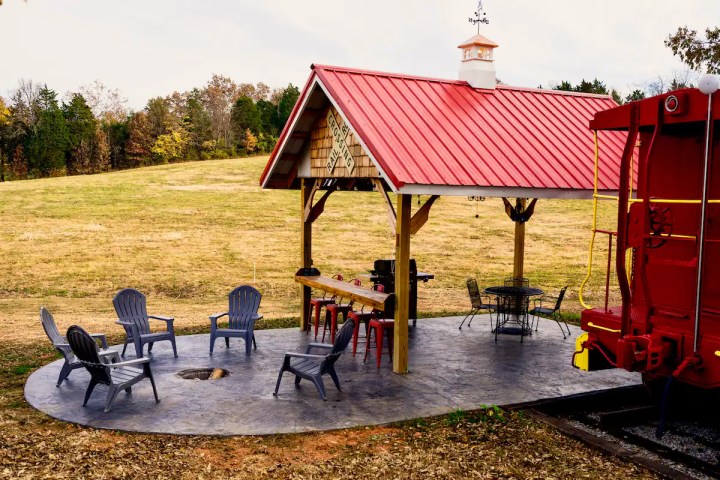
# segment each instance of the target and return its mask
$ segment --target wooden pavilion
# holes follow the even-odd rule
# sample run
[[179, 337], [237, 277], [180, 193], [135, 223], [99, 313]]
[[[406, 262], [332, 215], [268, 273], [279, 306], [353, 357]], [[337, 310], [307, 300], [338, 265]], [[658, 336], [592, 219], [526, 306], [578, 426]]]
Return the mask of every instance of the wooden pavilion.
[[[370, 185], [386, 199], [390, 226], [395, 234], [395, 316], [393, 370], [399, 374], [408, 370], [408, 329], [410, 237], [425, 225], [432, 205], [441, 195], [503, 197], [507, 214], [515, 223], [515, 247], [514, 276], [521, 277], [523, 270], [525, 222], [531, 217], [537, 198], [593, 198], [594, 193], [611, 194], [617, 193], [619, 164], [606, 163], [598, 192], [594, 191], [595, 140], [587, 125], [597, 111], [617, 106], [610, 96], [521, 88], [496, 84], [492, 62], [494, 43], [478, 35], [461, 44], [463, 54], [459, 80], [446, 80], [318, 65], [313, 65], [311, 74], [259, 181], [263, 188], [300, 190], [301, 224], [301, 268], [311, 268], [312, 224], [320, 215], [332, 191]], [[602, 137], [602, 148], [608, 159], [620, 159], [626, 134], [612, 132]], [[307, 328], [310, 288], [303, 285], [301, 328]], [[411, 212], [411, 195], [430, 196], [415, 213]], [[323, 191], [321, 198], [314, 200], [318, 191]]]

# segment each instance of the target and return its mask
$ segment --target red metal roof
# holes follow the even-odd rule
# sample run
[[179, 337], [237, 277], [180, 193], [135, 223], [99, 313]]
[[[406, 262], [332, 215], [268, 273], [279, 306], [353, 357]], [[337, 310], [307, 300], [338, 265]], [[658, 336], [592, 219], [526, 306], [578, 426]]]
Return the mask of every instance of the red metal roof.
[[[512, 87], [500, 85], [495, 90], [475, 89], [463, 81], [444, 80], [316, 65], [296, 107], [261, 178], [264, 187], [292, 187], [296, 171], [291, 167], [303, 145], [302, 134], [308, 132], [312, 125], [309, 118], [303, 118], [309, 106], [321, 107], [323, 100], [332, 102], [346, 120], [394, 191], [408, 193], [511, 195], [518, 190], [533, 189], [533, 196], [550, 197], [587, 197], [593, 188], [594, 141], [588, 125], [596, 112], [617, 106], [610, 96], [605, 96]], [[600, 190], [617, 190], [619, 163], [626, 136], [624, 132], [602, 132], [601, 137], [601, 163]]]

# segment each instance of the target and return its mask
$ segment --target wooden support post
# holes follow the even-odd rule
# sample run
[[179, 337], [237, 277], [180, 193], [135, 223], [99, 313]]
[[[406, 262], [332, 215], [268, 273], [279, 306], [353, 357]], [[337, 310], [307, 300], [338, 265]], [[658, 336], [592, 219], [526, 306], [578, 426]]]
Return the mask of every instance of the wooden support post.
[[394, 373], [408, 373], [408, 325], [410, 289], [409, 280], [410, 239], [411, 223], [411, 195], [397, 194], [397, 223], [395, 265], [395, 299], [394, 332], [393, 369]]
[[[312, 221], [306, 220], [306, 208], [312, 200], [314, 180], [310, 179], [301, 179], [301, 203], [300, 207], [301, 235], [301, 246], [300, 244], [301, 264], [301, 268], [308, 268], [312, 267]], [[306, 286], [301, 286], [301, 310], [300, 327], [305, 331], [308, 327], [310, 319], [310, 308], [311, 288]]]
[[[515, 222], [514, 254], [513, 269], [513, 278], [519, 279], [524, 276], [524, 258], [525, 236], [525, 222], [517, 220]], [[526, 204], [526, 198], [517, 198], [516, 209], [517, 213], [521, 213], [525, 210]]]
[[384, 188], [381, 180], [376, 178], [377, 179], [373, 179], [373, 183], [377, 191], [381, 194], [387, 205], [388, 219], [392, 234], [396, 236], [396, 220], [397, 216], [391, 200]]

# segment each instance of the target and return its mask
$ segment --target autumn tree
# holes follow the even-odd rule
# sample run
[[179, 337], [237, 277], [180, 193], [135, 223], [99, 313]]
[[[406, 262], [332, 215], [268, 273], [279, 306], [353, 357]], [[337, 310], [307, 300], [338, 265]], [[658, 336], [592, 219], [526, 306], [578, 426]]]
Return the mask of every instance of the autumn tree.
[[17, 89], [12, 93], [11, 100], [13, 111], [13, 117], [27, 126], [34, 125], [38, 119], [39, 108], [38, 103], [40, 95], [40, 86], [34, 83], [30, 80], [20, 79]]
[[173, 120], [168, 103], [163, 97], [156, 97], [149, 100], [145, 108], [145, 110], [150, 128], [150, 134], [155, 138], [156, 138], [164, 134], [173, 128]]
[[169, 163], [177, 160], [181, 160], [184, 158], [189, 141], [189, 134], [184, 128], [180, 127], [160, 136], [156, 140], [151, 149], [154, 160], [158, 163]]
[[245, 131], [239, 144], [243, 150], [246, 155], [250, 155], [256, 151], [257, 144], [258, 140], [256, 136], [255, 136], [248, 127]]
[[682, 61], [692, 69], [696, 70], [700, 70], [704, 68], [707, 73], [720, 74], [720, 28], [706, 28], [705, 33], [705, 37], [699, 37], [697, 30], [691, 30], [685, 26], [679, 28], [674, 35], [669, 35], [664, 44], [672, 50], [674, 55], [679, 56]]
[[4, 99], [0, 96], [0, 182], [5, 182], [5, 167], [9, 156], [7, 153], [7, 149], [10, 132], [11, 118], [11, 113], [9, 109], [6, 105]]
[[229, 78], [220, 75], [214, 74], [206, 86], [202, 91], [202, 102], [210, 118], [212, 137], [219, 145], [225, 147], [231, 145], [231, 109], [238, 96], [238, 86]]
[[139, 112], [132, 115], [128, 122], [127, 142], [125, 148], [127, 166], [132, 167], [141, 166], [150, 163], [151, 153], [151, 149], [154, 143], [154, 139], [151, 132], [151, 128], [146, 112]]
[[79, 92], [83, 97], [96, 118], [103, 123], [121, 122], [126, 121], [128, 113], [126, 105], [128, 101], [120, 92], [119, 89], [111, 89], [98, 80], [88, 85], [80, 87]]
[[170, 120], [170, 128], [175, 128], [181, 125], [186, 115], [187, 102], [189, 94], [188, 92], [182, 93], [176, 91], [165, 97], [165, 102], [167, 106]]

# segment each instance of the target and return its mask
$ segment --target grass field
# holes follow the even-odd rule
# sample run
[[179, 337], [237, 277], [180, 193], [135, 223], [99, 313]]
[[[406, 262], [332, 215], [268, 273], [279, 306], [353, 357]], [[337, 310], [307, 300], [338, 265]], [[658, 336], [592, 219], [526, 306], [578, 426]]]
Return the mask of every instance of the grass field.
[[[645, 470], [595, 451], [522, 414], [478, 405], [478, 410], [385, 426], [310, 434], [223, 438], [132, 434], [79, 427], [54, 420], [30, 407], [23, 399], [23, 385], [29, 373], [58, 357], [44, 337], [38, 321], [39, 306], [46, 305], [54, 312], [61, 330], [73, 323], [109, 333], [111, 343], [121, 342], [121, 331], [113, 323], [112, 297], [118, 289], [132, 285], [148, 294], [151, 313], [175, 315], [179, 335], [208, 330], [207, 315], [223, 308], [227, 292], [239, 283], [254, 283], [263, 293], [264, 326], [297, 325], [298, 289], [291, 277], [298, 266], [299, 194], [293, 191], [263, 191], [256, 185], [266, 157], [171, 165], [93, 176], [0, 183], [0, 434], [0, 478], [281, 478], [438, 478], [597, 478], [600, 471], [605, 479], [655, 478]], [[437, 279], [421, 286], [419, 308], [424, 316], [466, 312], [469, 306], [463, 280], [473, 274], [485, 285], [501, 281], [511, 270], [513, 229], [496, 198], [476, 205], [464, 198], [443, 198], [434, 206], [429, 223], [413, 240], [412, 253], [422, 270], [436, 273]], [[365, 272], [376, 258], [392, 256], [394, 249], [381, 199], [374, 193], [334, 193], [315, 227], [315, 264], [326, 273], [342, 272], [348, 277]], [[578, 312], [577, 287], [584, 276], [590, 202], [541, 201], [528, 229], [527, 271], [532, 283], [553, 291], [568, 283], [572, 291], [566, 309]], [[593, 279], [592, 290], [597, 295], [603, 280], [600, 274]], [[607, 221], [612, 212], [602, 212]]]
[[[299, 298], [293, 278], [299, 259], [299, 192], [260, 189], [257, 181], [268, 157], [175, 164], [99, 175], [0, 183], [0, 322], [0, 338], [23, 330], [23, 337], [39, 337], [38, 308], [47, 305], [63, 328], [74, 322], [109, 331], [115, 330], [111, 298], [120, 288], [133, 287], [147, 293], [151, 313], [174, 315], [179, 327], [206, 325], [208, 315], [222, 308], [228, 291], [242, 283], [252, 283], [263, 293], [262, 312], [268, 322], [297, 323]], [[429, 222], [412, 240], [411, 251], [421, 270], [436, 274], [436, 279], [420, 286], [419, 310], [424, 317], [467, 312], [469, 304], [464, 280], [475, 275], [481, 285], [497, 284], [512, 273], [513, 224], [504, 214], [500, 199], [489, 198], [483, 202], [468, 201], [466, 197], [443, 197], [432, 209]], [[348, 278], [368, 272], [374, 259], [393, 257], [394, 245], [382, 200], [376, 192], [337, 192], [330, 197], [325, 212], [314, 225], [314, 264], [325, 274], [341, 272]], [[553, 293], [565, 284], [570, 286], [564, 311], [579, 312], [578, 290], [585, 273], [591, 214], [590, 201], [541, 200], [527, 228], [526, 275], [533, 284]], [[601, 302], [606, 254], [598, 248], [595, 272], [585, 296], [591, 301]], [[614, 213], [610, 204], [601, 209], [602, 225], [611, 227]]]

